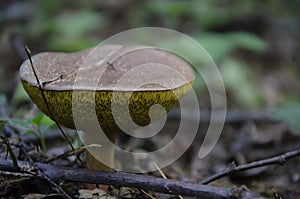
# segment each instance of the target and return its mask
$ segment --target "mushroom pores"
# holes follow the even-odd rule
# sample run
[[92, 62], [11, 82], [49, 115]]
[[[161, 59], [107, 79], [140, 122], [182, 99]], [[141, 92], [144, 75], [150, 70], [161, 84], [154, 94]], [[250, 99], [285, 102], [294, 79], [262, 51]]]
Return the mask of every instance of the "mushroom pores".
[[[113, 68], [106, 65], [98, 66], [107, 68], [96, 89], [85, 85], [79, 85], [74, 84], [77, 72], [82, 65], [84, 59], [92, 50], [87, 50], [75, 53], [42, 53], [31, 57], [38, 76], [43, 85], [42, 89], [47, 101], [51, 114], [49, 114], [48, 109], [44, 101], [31, 67], [28, 60], [23, 63], [20, 68], [20, 77], [24, 88], [30, 97], [40, 110], [50, 117], [62, 125], [71, 128], [75, 128], [74, 120], [72, 112], [72, 95], [76, 92], [78, 103], [82, 109], [88, 106], [94, 106], [97, 117], [101, 128], [111, 131], [115, 131], [119, 130], [111, 110], [111, 104], [114, 94], [114, 99], [117, 106], [123, 106], [125, 102], [128, 103], [130, 115], [133, 121], [141, 127], [150, 123], [149, 108], [158, 103], [168, 111], [175, 105], [179, 97], [184, 95], [190, 90], [194, 80], [194, 73], [190, 65], [175, 55], [162, 50], [150, 47], [143, 47], [135, 48], [116, 45], [107, 45], [96, 49], [100, 59], [105, 59], [105, 55], [112, 51], [117, 52], [122, 52], [112, 60], [109, 60], [109, 64], [113, 64]], [[125, 73], [135, 67], [149, 62], [153, 63], [153, 70], [157, 72], [157, 78], [163, 79], [164, 75], [158, 66], [160, 64], [166, 65], [172, 67], [187, 80], [184, 82], [179, 82], [174, 78], [174, 84], [173, 81], [167, 90], [157, 85], [152, 85], [133, 90], [129, 85], [122, 85], [114, 88], [116, 81]], [[95, 95], [94, 99], [87, 97], [92, 91]], [[81, 117], [85, 118], [88, 122], [89, 115], [83, 114]], [[157, 113], [157, 118], [161, 117], [163, 113]], [[97, 68], [92, 68], [88, 70], [97, 70]], [[93, 81], [92, 77], [87, 79]], [[92, 74], [93, 71], [86, 72]], [[119, 114], [122, 115], [122, 110]]]
[[[43, 91], [45, 95], [49, 108], [52, 113], [51, 115], [48, 112], [45, 102], [44, 102], [40, 91], [38, 87], [30, 85], [29, 83], [22, 80], [24, 88], [38, 108], [47, 115], [51, 117], [52, 114], [55, 118], [54, 119], [64, 126], [70, 128], [75, 129], [74, 120], [72, 114], [72, 96], [73, 92], [79, 92], [79, 95], [82, 95], [82, 106], [95, 106], [97, 117], [100, 124], [103, 129], [117, 130], [118, 128], [113, 118], [111, 107], [112, 91], [96, 91], [95, 96], [95, 101], [87, 101], [85, 98], [87, 92], [93, 92], [91, 91], [53, 91], [47, 90]], [[133, 121], [139, 125], [143, 126], [146, 125], [150, 122], [149, 113], [149, 108], [155, 104], [161, 104], [168, 112], [178, 100], [176, 96], [184, 95], [191, 87], [191, 85], [185, 85], [181, 87], [173, 90], [163, 91], [129, 92], [119, 92], [114, 94], [119, 98], [129, 98], [125, 95], [131, 95], [129, 102], [129, 110]], [[84, 120], [88, 120], [89, 116], [87, 115], [82, 115], [82, 118], [87, 118]], [[158, 117], [162, 115], [161, 114], [156, 116]]]

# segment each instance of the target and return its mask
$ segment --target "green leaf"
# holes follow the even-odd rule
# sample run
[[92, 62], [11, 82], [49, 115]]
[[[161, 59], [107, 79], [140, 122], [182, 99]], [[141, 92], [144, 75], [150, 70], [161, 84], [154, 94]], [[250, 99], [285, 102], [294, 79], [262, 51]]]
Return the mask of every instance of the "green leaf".
[[23, 120], [13, 119], [9, 119], [8, 122], [9, 125], [20, 128], [30, 128], [32, 127], [32, 123], [31, 120]]
[[276, 110], [274, 111], [273, 118], [276, 119], [284, 121], [289, 125], [293, 133], [300, 135], [300, 104], [295, 104], [297, 105], [288, 105], [280, 107]]
[[60, 37], [52, 37], [50, 41], [49, 42], [49, 47], [58, 51], [72, 52], [77, 51], [78, 51], [95, 46], [96, 45], [99, 43], [99, 39], [88, 38], [78, 37], [79, 38], [75, 37], [75, 38], [67, 36], [62, 36]]
[[253, 51], [257, 53], [263, 53], [267, 51], [268, 47], [266, 42], [257, 36], [253, 34], [244, 32], [236, 32], [228, 34], [229, 39], [232, 41], [235, 46], [236, 47], [248, 50]]
[[228, 55], [230, 53], [234, 46], [232, 42], [229, 40], [227, 36], [223, 34], [207, 33], [197, 37], [196, 39], [199, 43], [199, 44], [203, 46], [204, 48], [212, 58], [213, 60], [217, 62]]
[[31, 120], [33, 124], [39, 125], [44, 116], [43, 114], [36, 116], [33, 118]]
[[239, 32], [224, 34], [212, 33], [208, 32], [206, 33], [198, 34], [191, 36], [203, 47], [203, 51], [199, 52], [199, 48], [195, 48], [188, 43], [185, 37], [179, 37], [172, 39], [167, 40], [158, 44], [159, 46], [172, 52], [174, 52], [174, 50], [182, 52], [181, 55], [185, 55], [183, 57], [187, 58], [191, 61], [198, 63], [207, 63], [208, 59], [206, 52], [209, 54], [212, 59], [216, 62], [220, 62], [222, 59], [227, 58], [233, 49], [240, 48], [245, 49], [259, 53], [265, 52], [267, 49], [267, 44], [263, 40], [258, 37], [254, 35], [249, 33]]
[[148, 12], [164, 16], [179, 16], [184, 14], [188, 14], [189, 10], [189, 8], [188, 4], [185, 3], [187, 2], [175, 1], [150, 1], [146, 3], [146, 7]]
[[100, 13], [87, 10], [81, 10], [83, 11], [71, 12], [64, 12], [57, 16], [47, 23], [47, 27], [45, 28], [50, 36], [48, 37], [50, 38], [48, 42], [49, 47], [56, 50], [69, 52], [82, 50], [91, 47], [99, 43], [99, 38], [96, 39], [91, 36], [91, 33], [101, 27], [105, 24], [105, 20], [104, 16]]
[[198, 34], [193, 36], [194, 41], [192, 41], [183, 36], [178, 36], [164, 41], [160, 41], [157, 45], [159, 47], [167, 50], [171, 52], [175, 52], [190, 62], [198, 64], [202, 64], [211, 63], [211, 57], [214, 61], [218, 61], [223, 58], [227, 56], [229, 52], [231, 52], [233, 45], [227, 37], [221, 34], [207, 33], [203, 34]]
[[55, 122], [47, 116], [45, 115], [43, 115], [42, 120], [39, 122], [43, 125], [51, 126], [56, 124], [55, 123]]
[[241, 106], [249, 108], [259, 106], [261, 102], [261, 94], [257, 88], [256, 81], [253, 75], [256, 72], [252, 68], [246, 65], [246, 63], [236, 59], [228, 58], [222, 62], [219, 66], [222, 77], [226, 88], [226, 92], [230, 93], [237, 103]]
[[65, 12], [62, 14], [57, 16], [52, 23], [49, 28], [53, 28], [53, 31], [62, 35], [68, 35], [68, 37], [80, 37], [91, 31], [95, 30], [99, 25], [103, 25], [103, 20], [102, 16], [98, 13], [89, 11], [82, 11], [78, 12]]
[[36, 136], [36, 132], [32, 130], [28, 130], [24, 131], [20, 134], [25, 135], [32, 135]]
[[183, 37], [179, 37], [177, 38], [172, 38], [168, 40], [164, 41], [161, 42], [157, 44], [160, 48], [165, 49], [171, 52], [176, 52], [180, 56], [188, 61], [192, 63], [206, 63], [208, 62], [208, 58], [206, 53], [203, 49], [200, 53], [198, 45], [196, 47], [187, 43], [185, 38]]
[[55, 124], [53, 120], [52, 120], [47, 116], [45, 114], [41, 114], [39, 115], [38, 115], [32, 118], [27, 120], [30, 124], [31, 121], [32, 124], [39, 125], [43, 125], [50, 126]]

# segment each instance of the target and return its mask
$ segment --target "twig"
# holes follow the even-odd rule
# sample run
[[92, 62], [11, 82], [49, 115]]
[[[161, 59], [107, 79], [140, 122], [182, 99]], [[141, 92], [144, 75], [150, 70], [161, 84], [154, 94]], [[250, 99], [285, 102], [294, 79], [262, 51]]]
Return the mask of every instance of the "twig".
[[[39, 169], [42, 173], [50, 179], [54, 181], [58, 180], [62, 180], [76, 182], [84, 182], [89, 183], [110, 185], [130, 187], [175, 195], [196, 196], [205, 199], [211, 198], [216, 199], [226, 199], [235, 198], [231, 190], [208, 185], [203, 185], [194, 183], [184, 182], [142, 175], [125, 173], [123, 172], [115, 172], [93, 171], [85, 169], [77, 169], [65, 167], [60, 167], [46, 164], [42, 163], [35, 163], [35, 167]], [[12, 169], [12, 162], [7, 160], [0, 159], [0, 170], [8, 170]], [[239, 198], [246, 199], [256, 199], [260, 198], [249, 192], [243, 192]], [[32, 165], [32, 163], [25, 161], [19, 161], [20, 166]]]
[[45, 163], [49, 163], [59, 159], [61, 158], [65, 158], [71, 156], [78, 155], [79, 153], [79, 155], [83, 152], [87, 150], [89, 148], [97, 147], [101, 147], [101, 145], [97, 144], [89, 144], [91, 145], [84, 146], [77, 148], [74, 150], [68, 151], [61, 154], [55, 157], [49, 159], [45, 161]]
[[0, 176], [8, 176], [12, 177], [10, 176], [21, 178], [26, 178], [28, 179], [33, 177], [35, 177], [31, 174], [16, 172], [4, 171], [0, 171]]
[[72, 197], [67, 194], [60, 186], [53, 181], [47, 176], [42, 172], [40, 170], [37, 172], [30, 172], [31, 174], [36, 176], [47, 181], [51, 186], [52, 184], [52, 187], [56, 189], [56, 191], [64, 197], [64, 198], [68, 199], [72, 199]]
[[155, 161], [154, 163], [153, 163], [155, 167], [163, 178], [166, 179], [167, 179], [166, 175], [165, 175], [156, 163]]
[[39, 170], [31, 171], [30, 171], [29, 167], [21, 167], [18, 172], [5, 171], [1, 171], [0, 169], [0, 176], [6, 176], [13, 177], [11, 176], [21, 179], [25, 179], [27, 180], [31, 178], [37, 177], [46, 181], [54, 188], [55, 188], [57, 192], [65, 198], [67, 199], [71, 199], [71, 197], [58, 185], [40, 171]]
[[9, 142], [9, 140], [6, 136], [0, 135], [0, 140], [1, 138], [3, 142], [6, 146], [8, 153], [9, 153], [13, 163], [14, 170], [19, 170], [17, 159], [14, 154], [12, 150], [11, 146]]
[[[166, 179], [167, 179], [166, 175], [165, 175], [156, 163], [155, 161], [154, 163], [153, 163], [155, 167], [163, 178]], [[183, 199], [184, 198], [180, 195], [178, 195], [179, 199]]]
[[[43, 100], [45, 104], [50, 117], [55, 123], [59, 130], [62, 134], [68, 143], [72, 150], [75, 150], [71, 142], [62, 128], [59, 124], [57, 120], [55, 118], [50, 109], [50, 107], [46, 99], [45, 92], [44, 94], [43, 86], [38, 77], [32, 62], [31, 55], [29, 48], [25, 45], [24, 44], [24, 48], [28, 57], [29, 61], [35, 77], [38, 84], [39, 89], [41, 93]], [[76, 156], [78, 160], [79, 160], [82, 165], [83, 163], [79, 156]]]
[[143, 190], [141, 190], [141, 192], [151, 199], [157, 199], [155, 197]]
[[228, 168], [221, 172], [215, 174], [205, 179], [200, 183], [205, 185], [210, 183], [225, 176], [227, 176], [233, 173], [236, 173], [242, 171], [249, 170], [255, 168], [271, 165], [278, 164], [283, 165], [287, 160], [295, 157], [300, 156], [300, 149], [297, 149], [271, 158], [270, 158], [257, 161], [251, 163], [238, 166], [233, 165], [228, 167]]

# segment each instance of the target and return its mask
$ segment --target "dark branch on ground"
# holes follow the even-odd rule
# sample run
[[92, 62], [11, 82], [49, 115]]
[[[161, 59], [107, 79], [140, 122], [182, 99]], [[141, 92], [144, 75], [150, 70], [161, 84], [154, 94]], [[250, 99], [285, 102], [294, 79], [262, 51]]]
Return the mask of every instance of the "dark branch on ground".
[[37, 171], [33, 172], [29, 172], [32, 173], [34, 175], [35, 175], [40, 178], [45, 180], [51, 185], [53, 189], [57, 190], [58, 193], [62, 195], [65, 199], [72, 199], [72, 197], [67, 194], [61, 187], [46, 175], [42, 172], [40, 171]]
[[297, 149], [271, 158], [270, 158], [257, 161], [251, 163], [238, 166], [236, 166], [233, 164], [223, 171], [215, 174], [205, 179], [200, 183], [202, 184], [208, 184], [216, 180], [229, 175], [235, 173], [260, 167], [277, 164], [283, 165], [287, 160], [300, 156], [300, 149]]
[[[221, 188], [213, 186], [207, 185], [203, 185], [195, 183], [184, 182], [150, 176], [134, 174], [131, 174], [123, 172], [111, 172], [93, 171], [85, 169], [72, 168], [64, 167], [60, 167], [42, 163], [34, 163], [35, 167], [46, 176], [53, 181], [61, 180], [75, 182], [80, 182], [109, 185], [129, 187], [175, 195], [191, 196], [195, 196], [200, 197], [204, 199], [208, 198], [217, 199], [228, 199], [235, 198], [250, 199], [250, 198], [254, 199], [261, 198], [247, 191], [243, 191], [237, 195], [235, 191], [231, 189]], [[9, 171], [13, 170], [13, 165], [11, 161], [7, 160], [0, 159], [0, 170]], [[28, 165], [33, 165], [33, 163], [25, 161], [18, 161], [19, 166], [22, 170], [22, 167], [28, 168]]]

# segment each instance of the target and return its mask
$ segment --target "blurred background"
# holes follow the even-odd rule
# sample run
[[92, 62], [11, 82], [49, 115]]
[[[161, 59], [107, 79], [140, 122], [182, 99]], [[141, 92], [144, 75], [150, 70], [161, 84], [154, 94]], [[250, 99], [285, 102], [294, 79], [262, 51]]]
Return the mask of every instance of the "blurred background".
[[[19, 85], [18, 69], [22, 61], [23, 51], [17, 46], [24, 41], [34, 54], [45, 51], [58, 51], [71, 52], [93, 47], [110, 36], [129, 29], [148, 26], [163, 27], [179, 31], [190, 36], [201, 44], [209, 53], [217, 65], [222, 75], [226, 89], [229, 110], [248, 111], [259, 111], [263, 113], [271, 108], [276, 108], [271, 117], [283, 120], [288, 123], [288, 127], [281, 124], [271, 124], [259, 126], [250, 122], [246, 119], [234, 126], [225, 126], [223, 141], [232, 141], [232, 145], [227, 146], [225, 142], [216, 149], [214, 159], [207, 160], [207, 164], [197, 165], [198, 161], [191, 157], [188, 174], [210, 169], [207, 175], [225, 167], [230, 161], [238, 159], [234, 151], [238, 150], [243, 152], [259, 148], [261, 153], [255, 152], [243, 158], [249, 161], [271, 154], [282, 152], [282, 145], [299, 146], [300, 118], [300, 16], [300, 0], [242, 0], [191, 0], [187, 1], [153, 0], [76, 0], [53, 0], [49, 1], [29, 0], [1, 0], [0, 9], [0, 98], [2, 114], [11, 117], [24, 117], [27, 113], [30, 100]], [[296, 169], [287, 169], [291, 175], [276, 181], [273, 177], [268, 180], [270, 184], [274, 183], [281, 186], [295, 186], [299, 188], [300, 174]], [[209, 108], [209, 97], [199, 82], [195, 86], [201, 97], [200, 105], [205, 108]], [[253, 178], [262, 175], [263, 170], [253, 174], [245, 174]], [[238, 136], [232, 137], [233, 132], [238, 132]], [[250, 132], [252, 135], [251, 139], [246, 138]], [[280, 175], [289, 174], [283, 170]], [[203, 176], [194, 175], [198, 180]], [[20, 111], [25, 105], [27, 109]]]
[[21, 63], [20, 57], [16, 53], [15, 44], [21, 39], [29, 46], [33, 54], [44, 51], [58, 51], [73, 52], [94, 46], [103, 40], [117, 33], [133, 28], [148, 26], [164, 27], [176, 30], [189, 35], [200, 43], [210, 54], [218, 66], [223, 76], [228, 96], [229, 107], [247, 109], [272, 106], [299, 101], [299, 52], [300, 23], [299, 16], [300, 0], [281, 1], [272, 1], [246, 0], [242, 1], [232, 0], [214, 0], [192, 1], [144, 0], [140, 1], [130, 0], [75, 1], [67, 0], [63, 1], [57, 0], [49, 1], [27, 0], [2, 0], [0, 8], [0, 92], [10, 98], [14, 96], [15, 75]]

